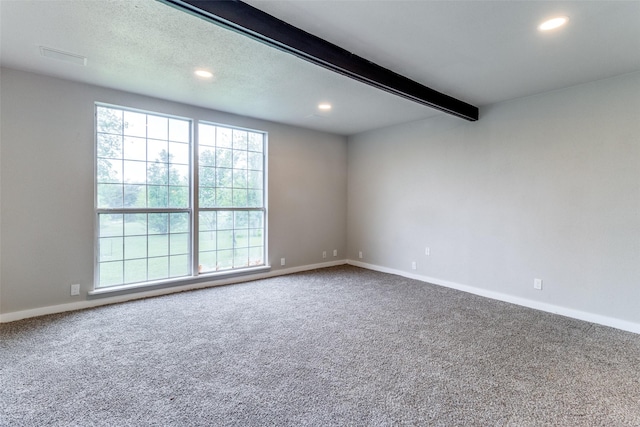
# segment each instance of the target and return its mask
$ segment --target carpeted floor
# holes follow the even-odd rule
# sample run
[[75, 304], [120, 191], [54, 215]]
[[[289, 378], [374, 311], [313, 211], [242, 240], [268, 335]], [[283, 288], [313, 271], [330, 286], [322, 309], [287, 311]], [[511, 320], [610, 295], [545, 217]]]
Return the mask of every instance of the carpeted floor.
[[342, 266], [248, 283], [188, 292], [66, 314], [53, 315], [0, 325], [0, 426], [175, 426], [222, 425], [245, 426], [380, 426], [403, 425], [465, 426], [640, 426], [640, 335], [557, 316], [395, 276], [346, 266]]

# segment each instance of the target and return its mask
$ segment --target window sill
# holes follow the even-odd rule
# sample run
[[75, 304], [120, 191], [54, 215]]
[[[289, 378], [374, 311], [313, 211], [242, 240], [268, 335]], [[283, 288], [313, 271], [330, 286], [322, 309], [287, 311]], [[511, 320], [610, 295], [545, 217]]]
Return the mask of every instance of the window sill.
[[190, 276], [173, 279], [133, 284], [123, 285], [94, 289], [88, 293], [89, 299], [118, 295], [135, 293], [147, 291], [210, 282], [267, 272], [272, 269], [268, 264], [264, 266], [255, 267], [239, 270], [233, 270], [221, 272], [204, 273], [197, 276]]

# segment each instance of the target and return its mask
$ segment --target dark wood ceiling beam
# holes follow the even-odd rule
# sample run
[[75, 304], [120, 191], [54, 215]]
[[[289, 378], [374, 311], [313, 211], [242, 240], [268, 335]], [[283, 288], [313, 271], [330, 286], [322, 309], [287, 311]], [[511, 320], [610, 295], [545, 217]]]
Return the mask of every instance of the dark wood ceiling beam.
[[346, 50], [304, 31], [238, 0], [220, 0], [208, 1], [186, 0], [158, 0], [239, 33], [333, 71], [407, 99], [471, 121], [478, 120], [478, 108], [474, 106], [423, 85], [351, 53]]

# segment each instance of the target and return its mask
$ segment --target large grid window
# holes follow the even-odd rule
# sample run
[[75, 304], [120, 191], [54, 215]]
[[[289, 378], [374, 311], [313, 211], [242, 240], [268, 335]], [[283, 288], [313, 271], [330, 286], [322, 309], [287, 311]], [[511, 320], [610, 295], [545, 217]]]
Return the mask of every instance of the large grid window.
[[264, 188], [264, 156], [265, 134], [205, 123], [198, 124], [198, 143], [192, 137], [192, 120], [103, 105], [96, 105], [96, 205], [97, 223], [96, 288], [146, 283], [221, 271], [265, 265], [264, 225], [265, 221]]

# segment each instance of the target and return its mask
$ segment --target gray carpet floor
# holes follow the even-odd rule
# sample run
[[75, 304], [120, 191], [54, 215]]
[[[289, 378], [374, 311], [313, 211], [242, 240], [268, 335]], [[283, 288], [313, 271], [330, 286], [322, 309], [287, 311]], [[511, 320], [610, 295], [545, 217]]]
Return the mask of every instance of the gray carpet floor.
[[0, 425], [5, 426], [335, 426], [431, 425], [436, 426], [640, 426], [640, 335], [537, 311], [399, 277], [348, 266], [342, 266], [241, 284], [188, 292], [64, 314], [52, 315], [0, 325]]

